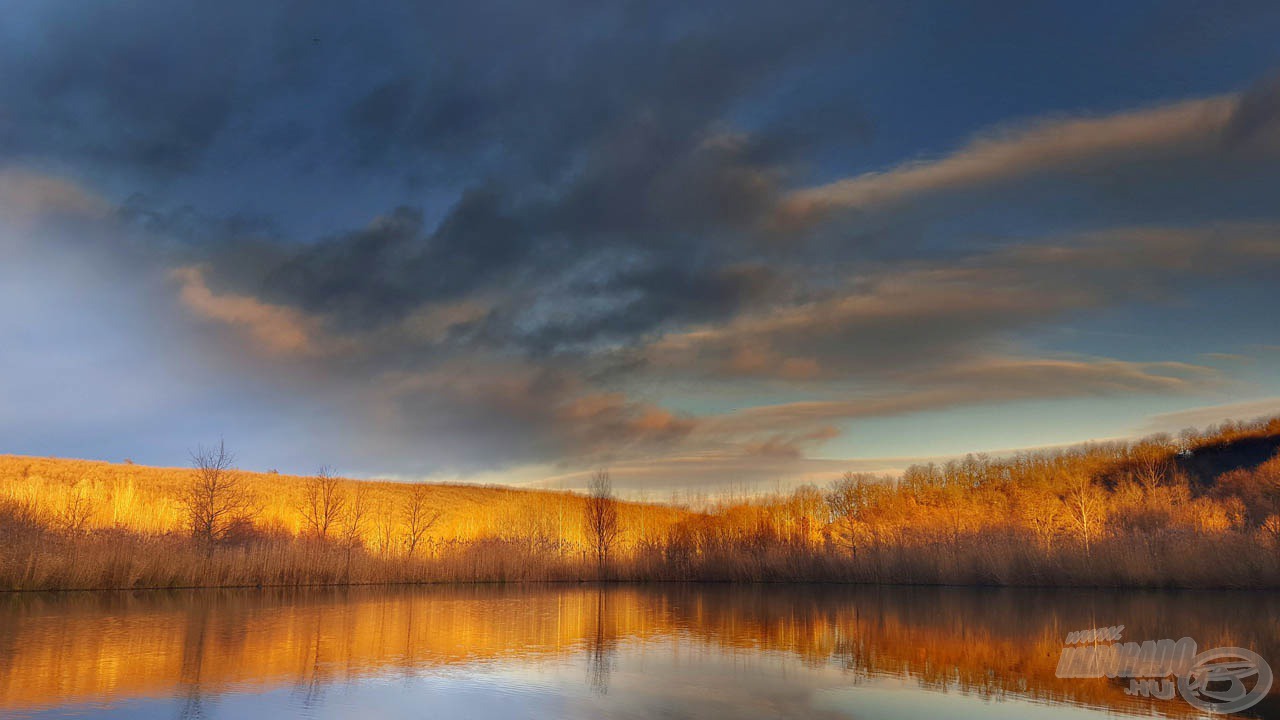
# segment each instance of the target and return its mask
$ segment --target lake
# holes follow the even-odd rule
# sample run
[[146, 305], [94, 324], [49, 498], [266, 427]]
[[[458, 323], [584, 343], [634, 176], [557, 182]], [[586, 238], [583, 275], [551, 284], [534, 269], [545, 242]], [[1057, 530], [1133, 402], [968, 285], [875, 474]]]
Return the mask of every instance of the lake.
[[[1246, 647], [1274, 665], [1280, 661], [1280, 599], [1271, 593], [1143, 592], [912, 587], [663, 585], [601, 587], [575, 584], [273, 590], [211, 590], [0, 595], [0, 716], [8, 718], [411, 718], [434, 717], [499, 718], [991, 718], [1063, 720], [1121, 715], [1193, 717], [1201, 714], [1179, 695], [1167, 700], [1127, 694], [1128, 679], [1055, 677], [1065, 636], [1072, 631], [1122, 625], [1124, 641], [1194, 638], [1201, 651], [1222, 646]], [[1236, 717], [1280, 717], [1280, 701], [1274, 691]]]

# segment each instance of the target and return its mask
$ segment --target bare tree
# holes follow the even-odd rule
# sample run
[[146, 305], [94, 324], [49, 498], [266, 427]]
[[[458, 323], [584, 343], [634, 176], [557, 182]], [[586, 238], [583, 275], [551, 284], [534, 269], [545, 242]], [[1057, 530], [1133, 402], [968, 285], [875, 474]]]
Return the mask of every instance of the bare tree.
[[1064, 498], [1071, 519], [1084, 545], [1087, 557], [1091, 555], [1092, 539], [1100, 532], [1106, 509], [1106, 497], [1104, 491], [1087, 476], [1081, 476], [1073, 481], [1072, 487]]
[[234, 457], [221, 440], [216, 447], [199, 446], [191, 455], [195, 471], [181, 502], [186, 513], [192, 536], [205, 546], [207, 552], [211, 553], [214, 545], [225, 539], [228, 532], [233, 526], [252, 520], [253, 505], [251, 496], [238, 474], [233, 469]]
[[1029, 528], [1040, 546], [1045, 549], [1052, 549], [1055, 537], [1064, 523], [1064, 511], [1068, 510], [1063, 499], [1051, 492], [1031, 491], [1020, 496], [1017, 506], [1019, 519]]
[[1149, 490], [1166, 481], [1174, 469], [1173, 461], [1174, 447], [1172, 440], [1163, 436], [1156, 436], [1133, 447], [1130, 453], [1130, 461], [1134, 478], [1145, 488]]
[[341, 521], [342, 537], [342, 543], [345, 550], [346, 573], [349, 578], [352, 557], [354, 550], [362, 545], [364, 531], [371, 505], [369, 500], [368, 485], [358, 481], [349, 502], [344, 503], [344, 510]]
[[375, 522], [375, 536], [379, 555], [385, 556], [391, 551], [394, 541], [397, 524], [393, 509], [389, 503], [383, 502], [378, 504]]
[[94, 511], [94, 505], [92, 499], [82, 486], [82, 481], [78, 478], [68, 483], [62, 505], [57, 511], [56, 519], [58, 526], [67, 532], [77, 534], [84, 531]]
[[1280, 515], [1269, 515], [1262, 523], [1260, 527], [1269, 537], [1278, 550], [1280, 550]]
[[585, 507], [585, 522], [588, 539], [596, 557], [598, 574], [602, 575], [607, 561], [620, 533], [617, 503], [613, 496], [610, 476], [607, 470], [601, 469], [595, 472], [589, 482], [588, 491]]
[[407, 555], [412, 557], [430, 530], [438, 521], [442, 514], [439, 510], [431, 508], [427, 503], [428, 489], [425, 484], [415, 484], [410, 487], [406, 496], [402, 512], [405, 525], [405, 547]]
[[856, 555], [862, 540], [869, 534], [862, 515], [870, 503], [877, 478], [873, 475], [862, 473], [845, 472], [842, 478], [833, 482], [824, 497], [832, 522], [833, 530], [837, 540], [849, 548], [850, 552]]
[[340, 480], [329, 466], [323, 466], [317, 474], [307, 480], [303, 501], [299, 509], [306, 524], [306, 530], [315, 537], [323, 541], [328, 539], [330, 531], [335, 528], [344, 511], [346, 500], [342, 491]]

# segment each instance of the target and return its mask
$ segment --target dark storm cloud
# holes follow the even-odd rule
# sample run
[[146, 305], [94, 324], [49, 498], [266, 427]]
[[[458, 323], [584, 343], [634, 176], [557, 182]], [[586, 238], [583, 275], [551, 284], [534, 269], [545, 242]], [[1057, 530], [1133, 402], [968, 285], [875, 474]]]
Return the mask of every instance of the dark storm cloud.
[[[434, 462], [459, 467], [489, 463], [462, 456], [550, 458], [668, 446], [689, 434], [691, 421], [617, 393], [600, 392], [578, 375], [600, 369], [571, 359], [546, 367], [546, 355], [589, 357], [602, 344], [631, 343], [662, 328], [719, 320], [787, 290], [786, 270], [770, 268], [766, 221], [799, 146], [791, 136], [739, 132], [728, 119], [736, 107], [791, 62], [854, 46], [868, 32], [860, 18], [829, 3], [743, 4], [555, 8], [517, 3], [469, 9], [402, 10], [344, 25], [341, 15], [312, 5], [232, 11], [203, 27], [204, 8], [170, 24], [178, 39], [162, 37], [168, 15], [135, 5], [83, 25], [71, 19], [44, 39], [60, 56], [28, 77], [7, 74], [0, 91], [16, 110], [4, 117], [5, 151], [98, 166], [130, 178], [205, 177], [229, 166], [249, 175], [265, 158], [292, 164], [301, 173], [350, 173], [349, 183], [374, 175], [445, 187], [458, 198], [440, 218], [413, 204], [392, 208], [363, 227], [317, 239], [289, 237], [269, 218], [212, 215], [195, 206], [167, 208], [160, 197], [134, 194], [116, 212], [119, 220], [156, 240], [158, 265], [170, 265], [182, 307], [274, 360], [308, 368], [287, 373], [293, 387], [321, 377], [315, 396], [331, 396], [326, 379], [343, 383], [343, 399], [386, 439], [408, 446], [423, 436], [437, 438]], [[105, 59], [108, 69], [75, 74], [71, 69]]]
[[137, 168], [150, 172], [178, 172], [192, 170], [234, 115], [241, 96], [247, 92], [244, 63], [253, 61], [246, 41], [253, 35], [244, 31], [264, 18], [246, 3], [221, 5], [218, 13], [196, 13], [175, 3], [83, 6], [52, 2], [31, 4], [30, 10], [44, 20], [25, 33], [23, 23], [11, 24], [1, 56], [5, 71], [0, 77], [0, 152], [9, 157], [39, 155]]
[[637, 121], [654, 123], [659, 153], [669, 157], [730, 108], [797, 60], [861, 44], [878, 20], [868, 11], [830, 2], [770, 3], [728, 3], [522, 4], [477, 5], [418, 13], [414, 24], [426, 28], [447, 27], [424, 52], [419, 46], [399, 47], [389, 69], [350, 106], [343, 119], [365, 162], [403, 163], [406, 156], [420, 153], [435, 158], [463, 153], [484, 164], [497, 152], [508, 169], [554, 180], [580, 160], [582, 152], [616, 147]]
[[666, 322], [699, 322], [724, 320], [739, 310], [766, 296], [777, 283], [775, 275], [768, 269], [760, 265], [723, 267], [702, 263], [689, 264], [666, 261], [662, 264], [642, 263], [636, 266], [605, 270], [598, 275], [571, 280], [565, 288], [564, 303], [571, 304], [591, 297], [597, 305], [588, 312], [567, 313], [555, 318], [536, 321], [528, 331], [520, 331], [520, 313], [511, 318], [515, 328], [500, 330], [512, 334], [533, 351], [543, 354], [574, 347], [597, 340], [620, 342], [640, 337]]
[[852, 45], [868, 35], [870, 13], [828, 2], [683, 4], [483, 3], [391, 6], [356, 15], [344, 3], [131, 3], [87, 8], [56, 1], [28, 4], [26, 22], [13, 24], [5, 34], [0, 92], [0, 149], [5, 155], [57, 157], [145, 174], [193, 172], [202, 163], [253, 162], [257, 153], [293, 153], [301, 167], [376, 165], [409, 178], [455, 182], [469, 172], [560, 180], [580, 159], [584, 148], [614, 143], [616, 130], [639, 117], [659, 118], [667, 140], [678, 146], [792, 61]]
[[1246, 149], [1280, 151], [1280, 74], [1273, 74], [1244, 93], [1224, 132], [1225, 139], [1231, 146], [1242, 146]]
[[[486, 324], [483, 339], [543, 353], [598, 337], [626, 340], [667, 323], [721, 319], [780, 286], [779, 275], [762, 264], [767, 254], [760, 223], [780, 196], [773, 168], [751, 165], [757, 146], [742, 139], [709, 135], [696, 139], [698, 146], [667, 150], [653, 127], [634, 131], [626, 145], [592, 155], [578, 177], [548, 197], [522, 201], [517, 194], [490, 187], [467, 190], [437, 227], [427, 228], [421, 211], [403, 206], [359, 230], [298, 249], [262, 277], [264, 298], [330, 316], [341, 324], [362, 326], [399, 321], [424, 303], [456, 300], [499, 287], [515, 300], [497, 308]], [[538, 318], [530, 304], [555, 305], [555, 311]]]
[[[496, 288], [515, 291], [515, 303], [499, 304], [476, 338], [537, 353], [555, 352], [597, 337], [625, 340], [669, 323], [723, 319], [774, 286], [759, 237], [789, 166], [801, 149], [794, 135], [848, 122], [814, 115], [748, 135], [732, 129], [731, 115], [799, 62], [825, 62], [856, 50], [885, 21], [841, 2], [795, 3], [536, 4], [508, 2], [390, 8], [354, 17], [339, 6], [320, 3], [194, 5], [143, 3], [78, 13], [56, 2], [37, 8], [36, 32], [15, 31], [2, 62], [15, 70], [0, 75], [0, 153], [15, 158], [34, 156], [96, 166], [132, 178], [171, 177], [282, 162], [300, 174], [329, 173], [353, 183], [370, 174], [442, 189], [458, 198], [443, 218], [430, 217], [414, 203], [390, 210], [364, 228], [319, 239], [281, 238], [269, 218], [210, 219], [196, 209], [158, 210], [160, 199], [126, 203], [123, 214], [155, 235], [184, 237], [193, 260], [211, 264], [207, 284], [328, 317], [341, 326], [391, 325], [428, 303], [454, 301]], [[558, 294], [563, 307], [539, 317], [528, 311], [529, 297]]]

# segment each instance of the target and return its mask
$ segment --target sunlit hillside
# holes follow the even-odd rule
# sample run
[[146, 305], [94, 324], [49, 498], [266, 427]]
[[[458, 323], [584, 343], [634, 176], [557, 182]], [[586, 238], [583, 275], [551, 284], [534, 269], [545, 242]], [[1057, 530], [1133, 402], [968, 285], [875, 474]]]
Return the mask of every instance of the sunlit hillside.
[[[388, 549], [403, 540], [411, 489], [422, 488], [424, 511], [439, 514], [429, 528], [425, 542], [438, 544], [486, 538], [583, 542], [583, 496], [568, 492], [474, 485], [352, 480], [337, 478], [337, 492], [345, 505], [361, 487], [367, 492], [365, 516], [359, 527], [361, 544], [372, 550]], [[151, 534], [181, 532], [187, 520], [181, 501], [194, 472], [191, 468], [164, 468], [69, 459], [0, 455], [0, 495], [34, 507], [55, 525], [59, 520], [76, 525], [78, 530], [123, 530]], [[314, 478], [237, 470], [252, 503], [254, 525], [265, 534], [304, 535], [308, 529], [303, 510], [307, 504], [307, 486]], [[625, 526], [663, 528], [687, 514], [669, 506], [618, 502], [620, 520]], [[83, 513], [83, 522], [71, 515]]]
[[[1165, 436], [996, 458], [976, 454], [945, 463], [910, 466], [899, 478], [851, 474], [773, 494], [725, 499], [694, 510], [685, 507], [623, 502], [614, 498], [606, 478], [588, 494], [504, 488], [343, 480], [323, 473], [311, 478], [239, 471], [227, 459], [188, 470], [0, 455], [0, 589], [173, 587], [610, 579], [615, 580], [821, 581], [930, 584], [1256, 588], [1280, 587], [1280, 418]], [[1213, 557], [1213, 563], [1187, 563], [1189, 557]]]

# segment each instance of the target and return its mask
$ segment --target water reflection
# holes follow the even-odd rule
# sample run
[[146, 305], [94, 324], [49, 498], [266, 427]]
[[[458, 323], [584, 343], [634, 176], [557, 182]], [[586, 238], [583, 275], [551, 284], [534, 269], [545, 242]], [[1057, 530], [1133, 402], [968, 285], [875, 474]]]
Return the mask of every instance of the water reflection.
[[609, 678], [612, 670], [614, 654], [616, 653], [617, 628], [609, 626], [605, 623], [611, 616], [608, 607], [609, 599], [613, 596], [613, 592], [607, 592], [602, 588], [598, 588], [595, 593], [596, 601], [595, 611], [593, 615], [594, 634], [588, 639], [587, 649], [588, 665], [588, 683], [594, 692], [600, 695], [607, 695]]
[[[1054, 674], [1063, 637], [1072, 630], [1124, 624], [1126, 640], [1194, 637], [1203, 649], [1227, 644], [1251, 648], [1280, 667], [1280, 600], [1267, 594], [993, 590], [946, 588], [672, 586], [648, 587], [534, 586], [154, 592], [127, 594], [11, 594], [0, 598], [0, 716], [37, 717], [420, 717], [427, 713], [473, 717], [916, 717], [931, 713], [947, 717], [1091, 717], [1106, 711], [1140, 715], [1195, 716], [1186, 702], [1128, 697], [1125, 681], [1058, 679]], [[1243, 716], [1280, 716], [1275, 693]]]

